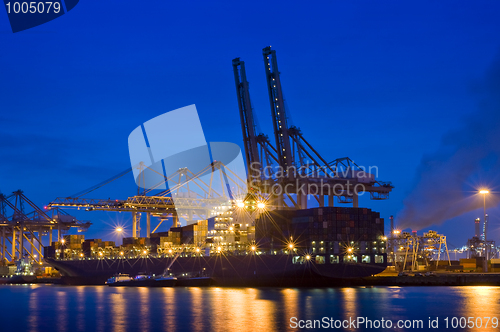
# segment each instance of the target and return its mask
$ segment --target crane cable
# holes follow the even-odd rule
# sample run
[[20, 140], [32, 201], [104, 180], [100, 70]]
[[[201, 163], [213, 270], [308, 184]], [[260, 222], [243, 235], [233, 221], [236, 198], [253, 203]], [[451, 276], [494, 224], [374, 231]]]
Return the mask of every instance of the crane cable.
[[68, 197], [74, 198], [78, 198], [98, 189], [99, 188], [118, 179], [132, 171], [132, 167], [129, 167], [129, 168], [114, 176], [96, 185], [79, 192], [73, 195], [72, 195]]

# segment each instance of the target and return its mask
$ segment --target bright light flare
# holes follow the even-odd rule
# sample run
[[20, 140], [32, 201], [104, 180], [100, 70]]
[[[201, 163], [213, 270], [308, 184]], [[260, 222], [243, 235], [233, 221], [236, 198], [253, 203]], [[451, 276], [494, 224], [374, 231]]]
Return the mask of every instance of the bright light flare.
[[118, 227], [114, 230], [117, 230], [115, 231], [119, 233], [123, 231], [123, 228], [122, 227]]
[[254, 251], [256, 250], [256, 246], [251, 246], [251, 250]]
[[237, 205], [237, 207], [242, 208], [246, 205], [242, 202], [238, 202]]
[[293, 243], [289, 243], [288, 246], [288, 247], [291, 251], [294, 247]]
[[478, 192], [481, 194], [489, 194], [490, 193], [489, 190], [483, 189]]
[[305, 258], [306, 260], [310, 260], [311, 258], [311, 256], [310, 255], [306, 255]]
[[264, 209], [266, 205], [264, 204], [266, 203], [260, 202], [257, 204], [257, 207], [260, 209]]

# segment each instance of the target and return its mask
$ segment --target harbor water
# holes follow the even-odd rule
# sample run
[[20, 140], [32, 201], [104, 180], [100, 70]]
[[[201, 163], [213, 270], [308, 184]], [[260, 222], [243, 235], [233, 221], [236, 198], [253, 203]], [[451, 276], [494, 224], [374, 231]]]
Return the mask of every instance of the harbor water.
[[[494, 328], [494, 317], [500, 317], [500, 287], [473, 286], [459, 287], [372, 287], [307, 289], [235, 288], [200, 288], [196, 287], [158, 288], [112, 288], [104, 286], [18, 285], [1, 285], [0, 290], [0, 331], [63, 332], [83, 331], [114, 332], [137, 331], [284, 331], [303, 330], [315, 320], [323, 322], [323, 328], [350, 331], [372, 330], [365, 325], [355, 326], [346, 322], [362, 318], [373, 321], [390, 320], [394, 327], [379, 330], [409, 331], [452, 330], [454, 326], [461, 331], [495, 331], [500, 327]], [[482, 327], [460, 328], [460, 317], [473, 317], [476, 325], [482, 319]], [[399, 328], [394, 325], [399, 321], [422, 321], [423, 325]], [[430, 321], [437, 322], [438, 328], [429, 328]], [[334, 324], [336, 320], [345, 326], [336, 329]], [[485, 327], [486, 317], [490, 317], [489, 324]]]

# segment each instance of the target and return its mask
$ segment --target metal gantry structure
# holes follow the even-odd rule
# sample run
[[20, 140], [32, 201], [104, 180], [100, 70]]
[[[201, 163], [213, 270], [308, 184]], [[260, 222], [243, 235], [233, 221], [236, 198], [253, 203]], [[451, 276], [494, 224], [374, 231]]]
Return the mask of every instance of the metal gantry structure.
[[52, 243], [53, 232], [57, 230], [57, 238], [60, 242], [63, 233], [73, 228], [83, 231], [87, 230], [91, 223], [77, 220], [60, 209], [53, 209], [49, 211], [44, 211], [27, 198], [20, 189], [7, 196], [0, 194], [0, 254], [1, 264], [14, 261], [22, 258], [27, 255], [34, 261], [41, 263], [43, 258], [43, 236], [48, 236], [48, 241]]
[[[174, 173], [166, 177], [157, 185], [147, 189], [142, 194], [122, 199], [93, 199], [81, 197], [95, 189], [91, 188], [84, 192], [80, 193], [78, 197], [59, 197], [47, 205], [49, 209], [56, 208], [82, 208], [88, 211], [99, 211], [132, 212], [132, 237], [138, 237], [141, 231], [140, 224], [142, 214], [146, 214], [146, 237], [150, 237], [166, 219], [173, 218], [173, 226], [180, 226], [180, 218], [184, 218], [189, 223], [196, 219], [208, 219], [215, 213], [214, 208], [225, 204], [229, 201], [246, 194], [246, 179], [242, 179], [234, 172], [220, 161], [215, 161], [195, 174], [187, 168], [181, 168]], [[151, 217], [159, 218], [159, 222], [153, 230], [151, 230]], [[168, 189], [157, 192], [156, 188], [160, 188], [169, 183], [174, 185]], [[154, 171], [146, 166], [146, 170]], [[231, 193], [226, 189], [230, 187]], [[113, 179], [105, 182], [110, 183]], [[121, 173], [117, 178], [122, 177]]]
[[388, 254], [395, 266], [399, 266], [401, 270], [410, 270], [414, 271], [418, 270], [419, 263], [428, 267], [434, 264], [437, 269], [441, 256], [444, 250], [449, 266], [451, 263], [448, 248], [445, 236], [436, 232], [431, 230], [420, 236], [415, 232], [412, 234], [408, 232], [402, 232], [395, 230], [388, 239]]
[[[299, 127], [289, 126], [287, 110], [285, 104], [276, 54], [269, 46], [262, 50], [275, 139], [275, 148], [269, 141], [268, 137], [263, 134], [256, 134], [255, 125], [255, 117], [250, 99], [249, 86], [246, 76], [245, 62], [236, 57], [232, 62], [241, 121], [248, 172], [248, 183], [258, 188], [261, 193], [269, 195], [269, 199], [277, 207], [287, 206], [302, 209], [307, 208], [307, 201], [308, 195], [312, 195], [320, 206], [325, 206], [325, 196], [328, 196], [328, 205], [332, 207], [336, 196], [339, 203], [352, 203], [354, 207], [358, 207], [358, 188], [370, 193], [370, 198], [376, 200], [387, 199], [393, 187], [391, 183], [376, 180], [373, 175], [355, 163], [348, 157], [336, 159], [331, 162], [327, 162], [304, 137]], [[276, 188], [280, 188], [281, 192], [277, 192]]]

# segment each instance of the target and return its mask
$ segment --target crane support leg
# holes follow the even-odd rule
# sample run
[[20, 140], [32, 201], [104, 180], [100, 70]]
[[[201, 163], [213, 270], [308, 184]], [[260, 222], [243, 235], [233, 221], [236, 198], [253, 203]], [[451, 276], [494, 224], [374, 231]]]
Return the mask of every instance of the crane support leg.
[[359, 206], [359, 202], [358, 198], [359, 198], [357, 193], [353, 193], [353, 208], [358, 208]]
[[24, 255], [24, 237], [23, 239], [24, 232], [22, 224], [21, 223], [19, 234], [19, 259], [22, 259]]
[[5, 227], [2, 227], [2, 244], [1, 242], [2, 248], [2, 266], [4, 262], [6, 258], [5, 252], [6, 254], [5, 237]]
[[[39, 229], [38, 234], [38, 240], [39, 238], [38, 244], [39, 252], [42, 252], [43, 248], [42, 241], [42, 237], [43, 233], [42, 229]], [[43, 255], [41, 254], [39, 258], [39, 262], [42, 262]]]
[[308, 196], [300, 191], [297, 194], [297, 199], [300, 209], [307, 209], [307, 200]]
[[151, 215], [152, 214], [148, 213], [146, 215], [147, 228], [147, 232], [146, 237], [149, 238], [150, 238], [151, 230]]
[[132, 237], [137, 237], [137, 212], [132, 212]]
[[17, 241], [16, 236], [17, 236], [16, 232], [15, 227], [13, 227], [12, 232], [12, 255], [11, 253], [12, 260], [15, 260], [16, 256], [16, 249], [17, 251], [16, 244]]

